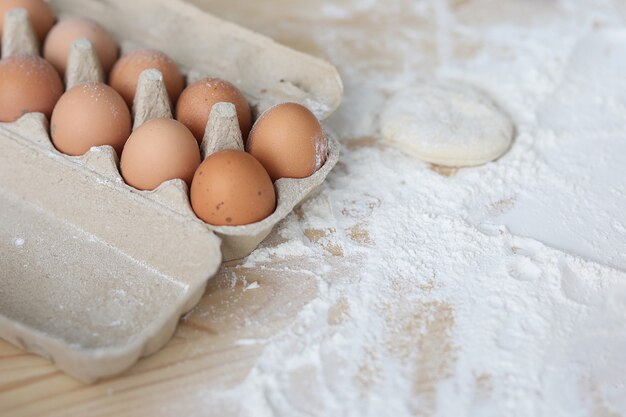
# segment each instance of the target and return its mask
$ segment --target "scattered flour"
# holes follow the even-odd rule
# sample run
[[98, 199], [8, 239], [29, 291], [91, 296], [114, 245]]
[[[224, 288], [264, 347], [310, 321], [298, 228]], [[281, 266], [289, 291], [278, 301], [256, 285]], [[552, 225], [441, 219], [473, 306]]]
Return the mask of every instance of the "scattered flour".
[[[246, 267], [299, 257], [299, 267], [316, 277], [319, 293], [285, 330], [263, 341], [264, 349], [247, 378], [236, 387], [192, 391], [167, 406], [171, 415], [310, 416], [614, 416], [626, 414], [626, 272], [607, 263], [600, 255], [592, 259], [562, 248], [566, 243], [518, 235], [496, 220], [541, 184], [545, 193], [565, 202], [578, 201], [582, 213], [595, 209], [597, 198], [615, 205], [625, 198], [623, 182], [593, 194], [594, 183], [570, 174], [581, 167], [602, 165], [602, 159], [588, 160], [583, 146], [576, 147], [579, 156], [554, 152], [554, 148], [567, 149], [569, 136], [557, 128], [570, 122], [573, 109], [588, 126], [584, 136], [605, 150], [600, 126], [584, 116], [603, 103], [615, 112], [603, 112], [603, 123], [624, 117], [624, 94], [613, 98], [611, 85], [624, 83], [623, 73], [607, 71], [600, 90], [589, 90], [585, 77], [568, 77], [571, 55], [588, 35], [609, 27], [623, 27], [626, 8], [617, 1], [571, 1], [533, 2], [482, 0], [451, 0], [379, 2], [364, 0], [309, 2], [298, 0], [274, 8], [264, 1], [256, 6], [242, 0], [223, 5], [210, 1], [208, 8], [297, 47], [325, 55], [340, 68], [346, 85], [345, 105], [328, 122], [345, 144], [342, 159], [321, 193], [281, 224], [277, 233], [284, 243], [262, 246], [245, 261]], [[442, 172], [379, 143], [379, 113], [388, 97], [415, 83], [435, 77], [463, 81], [488, 93], [512, 117], [518, 133], [512, 149], [496, 163], [475, 168]], [[624, 223], [588, 216], [598, 230], [611, 233], [587, 235], [586, 239], [607, 238], [618, 248], [626, 242]], [[559, 87], [581, 99], [572, 110], [558, 93]], [[596, 49], [614, 43], [626, 48], [626, 41], [611, 35], [608, 44], [596, 39]], [[616, 178], [626, 178], [624, 153], [614, 171]], [[556, 202], [547, 198], [535, 216], [550, 212]], [[560, 221], [566, 225], [578, 221], [567, 214]], [[563, 103], [563, 112], [546, 104]]]
[[260, 288], [260, 285], [256, 281], [248, 285], [244, 288], [244, 292], [250, 290], [252, 290]]

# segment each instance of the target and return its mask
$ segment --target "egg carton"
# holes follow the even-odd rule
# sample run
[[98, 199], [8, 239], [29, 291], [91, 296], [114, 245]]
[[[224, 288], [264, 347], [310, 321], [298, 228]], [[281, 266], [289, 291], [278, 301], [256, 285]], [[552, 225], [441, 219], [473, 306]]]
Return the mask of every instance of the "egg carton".
[[[307, 179], [281, 179], [276, 182], [277, 210], [265, 220], [246, 226], [210, 226], [197, 218], [190, 207], [187, 184], [181, 180], [168, 181], [153, 191], [139, 191], [125, 184], [118, 171], [118, 156], [110, 146], [95, 147], [79, 158], [60, 154], [50, 141], [47, 117], [38, 113], [26, 114], [14, 123], [0, 123], [0, 337], [19, 347], [50, 359], [58, 368], [86, 383], [124, 372], [140, 358], [158, 351], [172, 336], [180, 317], [200, 301], [209, 278], [215, 274], [222, 261], [245, 257], [271, 232], [272, 228], [320, 186], [339, 158], [339, 143], [330, 137], [327, 161], [319, 171]], [[323, 120], [339, 106], [343, 90], [337, 71], [330, 64], [274, 43], [269, 39], [219, 19], [179, 0], [54, 0], [49, 2], [59, 16], [88, 17], [100, 22], [120, 38], [123, 52], [145, 46], [161, 50], [177, 60], [191, 82], [204, 76], [221, 77], [237, 85], [247, 97], [256, 116], [277, 103], [288, 101], [303, 103]], [[213, 107], [201, 147], [203, 158], [222, 149], [243, 149], [243, 142], [233, 104], [220, 102]], [[160, 72], [149, 69], [141, 74], [133, 108], [134, 128], [153, 118], [173, 116]], [[2, 42], [2, 57], [20, 53], [39, 53], [39, 46], [23, 9], [6, 14]], [[90, 43], [83, 38], [72, 45], [66, 79], [67, 89], [82, 82], [103, 81], [104, 74]]]

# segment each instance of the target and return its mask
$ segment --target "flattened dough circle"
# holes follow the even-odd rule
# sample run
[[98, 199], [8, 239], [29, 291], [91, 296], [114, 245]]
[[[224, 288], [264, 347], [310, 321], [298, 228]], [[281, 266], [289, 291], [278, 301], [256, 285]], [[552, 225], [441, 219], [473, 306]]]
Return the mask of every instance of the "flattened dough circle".
[[381, 128], [384, 141], [417, 158], [434, 164], [446, 166], [472, 166], [479, 165], [495, 160], [509, 149], [513, 141], [514, 129], [511, 121], [507, 115], [502, 112], [490, 98], [469, 86], [456, 83], [423, 84], [418, 87], [400, 92], [389, 101], [381, 116]]

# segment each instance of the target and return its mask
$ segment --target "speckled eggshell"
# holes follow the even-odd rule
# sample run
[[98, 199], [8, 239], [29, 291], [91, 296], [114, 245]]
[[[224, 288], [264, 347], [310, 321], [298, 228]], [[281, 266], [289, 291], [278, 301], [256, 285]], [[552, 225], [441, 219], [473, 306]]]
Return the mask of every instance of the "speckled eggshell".
[[121, 155], [120, 168], [121, 173], [126, 183], [140, 190], [153, 190], [166, 181], [179, 178], [190, 184], [195, 172], [201, 161], [200, 151], [197, 142], [189, 130], [178, 121], [170, 119], [154, 119], [145, 123], [133, 132], [125, 145]]
[[61, 75], [65, 74], [69, 55], [72, 44], [75, 40], [82, 38], [88, 39], [91, 43], [100, 61], [105, 72], [107, 75], [117, 60], [119, 48], [115, 39], [111, 33], [95, 21], [88, 19], [77, 18], [64, 20], [56, 24], [47, 36], [44, 46], [44, 57], [51, 62]]
[[0, 122], [13, 122], [26, 113], [35, 112], [43, 112], [49, 119], [55, 105], [63, 93], [63, 84], [57, 72], [52, 65], [42, 58], [32, 55], [15, 55], [0, 61]]
[[131, 132], [132, 123], [130, 111], [121, 96], [113, 89], [105, 84], [97, 83], [78, 84], [63, 95], [54, 109], [51, 120], [51, 136], [53, 144], [60, 152], [75, 156], [85, 154], [91, 147], [106, 145], [112, 146], [119, 156]]
[[231, 226], [251, 224], [262, 220], [271, 215], [276, 207], [276, 196], [273, 184], [269, 176], [263, 167], [256, 159], [246, 152], [235, 150], [226, 150], [210, 155], [199, 167], [194, 177], [191, 188], [191, 203], [194, 211], [198, 217], [207, 223], [218, 226]]
[[247, 149], [255, 158], [261, 162], [273, 180], [281, 178], [305, 178], [310, 176], [318, 170], [325, 162], [328, 150], [328, 142], [320, 123], [312, 112], [302, 105], [294, 103], [284, 103], [271, 108], [261, 115], [253, 127], [247, 142]]
[[183, 89], [184, 85], [184, 79], [176, 63], [165, 54], [159, 51], [148, 49], [144, 49], [131, 52], [123, 56], [112, 68], [109, 78], [109, 84], [122, 95], [128, 105], [132, 107], [133, 102], [139, 78], [142, 72], [147, 69], [157, 69], [162, 73], [165, 86], [172, 104], [175, 104]]
[[213, 105], [220, 102], [227, 102], [235, 105], [240, 128], [244, 139], [248, 136], [252, 123], [252, 116], [250, 107], [245, 97], [237, 87], [226, 81], [215, 78], [206, 78], [195, 82], [187, 87], [182, 93], [178, 101], [176, 112], [176, 118], [190, 129], [200, 144], [202, 141], [211, 110]]
[[30, 23], [33, 27], [35, 33], [41, 42], [43, 41], [50, 30], [53, 26], [55, 21], [55, 17], [53, 12], [46, 2], [39, 0], [0, 0], [0, 38], [2, 34], [4, 18], [4, 14], [12, 9], [21, 8], [26, 10], [28, 14]]

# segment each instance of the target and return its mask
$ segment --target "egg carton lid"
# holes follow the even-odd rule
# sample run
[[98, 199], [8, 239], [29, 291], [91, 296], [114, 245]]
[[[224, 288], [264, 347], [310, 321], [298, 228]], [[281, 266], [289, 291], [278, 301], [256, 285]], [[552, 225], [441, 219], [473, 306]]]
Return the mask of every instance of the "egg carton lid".
[[343, 94], [342, 81], [335, 67], [328, 62], [294, 50], [279, 44], [269, 38], [213, 16], [184, 1], [177, 0], [53, 0], [49, 2], [60, 18], [81, 16], [96, 20], [111, 31], [122, 42], [122, 49], [126, 51], [139, 48], [155, 48], [166, 53], [186, 70], [190, 81], [206, 76], [226, 79], [242, 90], [253, 107], [259, 114], [274, 105], [284, 102], [296, 102], [306, 106], [321, 120], [325, 120], [339, 107]]
[[[169, 181], [151, 193], [130, 189], [120, 179], [115, 153], [108, 147], [94, 148], [82, 157], [72, 158], [59, 154], [50, 143], [46, 118], [40, 114], [27, 114], [15, 123], [0, 124], [0, 272], [0, 336], [22, 348], [51, 359], [60, 369], [87, 383], [123, 372], [141, 357], [158, 351], [173, 334], [180, 316], [192, 308], [201, 298], [208, 279], [215, 274], [223, 258], [232, 259], [249, 254], [295, 206], [317, 190], [339, 158], [339, 144], [331, 137], [327, 162], [314, 176], [301, 180], [277, 180], [278, 209], [271, 217], [254, 225], [234, 227], [212, 227], [196, 219], [189, 206], [186, 184], [179, 180]], [[209, 15], [181, 1], [54, 0], [49, 2], [60, 16], [84, 16], [99, 21], [124, 40], [122, 48], [148, 47], [163, 50], [186, 68], [190, 80], [203, 75], [222, 77], [237, 84], [251, 101], [257, 114], [277, 103], [289, 100], [306, 105], [322, 120], [339, 106], [343, 89], [337, 72], [330, 64], [282, 46], [269, 39]], [[216, 130], [238, 125], [226, 106], [214, 116]], [[3, 55], [12, 48], [10, 39], [3, 39]], [[204, 154], [213, 144], [203, 143]]]

